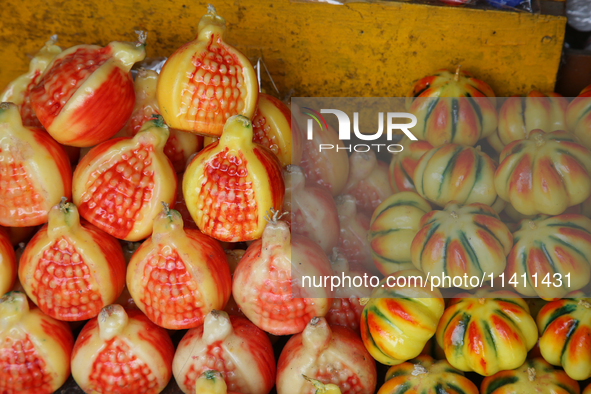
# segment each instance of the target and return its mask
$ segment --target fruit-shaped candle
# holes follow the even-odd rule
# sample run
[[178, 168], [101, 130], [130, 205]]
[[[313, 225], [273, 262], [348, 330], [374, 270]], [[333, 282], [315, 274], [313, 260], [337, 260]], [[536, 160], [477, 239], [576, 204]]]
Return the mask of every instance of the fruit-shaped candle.
[[10, 241], [8, 236], [4, 230], [0, 230], [0, 295], [7, 293], [12, 287], [16, 279], [17, 273], [17, 262], [14, 249]]
[[229, 392], [227, 389], [227, 385], [224, 379], [222, 374], [216, 370], [210, 369], [203, 372], [195, 382], [195, 394], [242, 394], [235, 392]]
[[221, 136], [226, 120], [235, 115], [242, 115], [250, 119], [254, 116], [258, 97], [258, 83], [254, 69], [248, 59], [239, 51], [225, 42], [226, 21], [216, 13], [215, 8], [209, 4], [207, 13], [199, 20], [197, 39], [180, 47], [167, 60], [160, 73], [157, 90], [157, 99], [165, 120], [170, 127], [181, 130], [209, 136]]
[[40, 122], [52, 137], [61, 144], [79, 147], [90, 147], [106, 140], [116, 134], [126, 122], [132, 113], [135, 100], [133, 81], [130, 71], [135, 62], [145, 59], [145, 34], [140, 31], [138, 42], [112, 42], [105, 47], [93, 45], [80, 45], [72, 47], [58, 54], [47, 67], [39, 82], [31, 91], [31, 104]]
[[290, 233], [287, 223], [279, 220], [279, 215], [276, 211], [269, 220], [261, 239], [252, 243], [239, 263], [234, 274], [232, 292], [236, 302], [244, 314], [256, 325], [265, 331], [274, 335], [288, 335], [301, 332], [312, 317], [326, 315], [332, 304], [330, 289], [325, 287], [315, 288], [308, 283], [302, 283], [302, 277], [315, 278], [331, 275], [332, 271], [329, 260], [318, 245], [305, 237]]
[[569, 105], [567, 109], [567, 123], [568, 131], [575, 135], [587, 149], [591, 149], [591, 84], [581, 91], [577, 98], [574, 99]]
[[132, 257], [127, 270], [127, 286], [138, 307], [157, 325], [170, 329], [183, 329], [196, 327], [202, 324], [206, 314], [215, 309], [223, 309], [230, 296], [231, 288], [231, 277], [226, 255], [218, 242], [197, 230], [184, 229], [182, 219], [178, 211], [170, 210], [164, 203], [164, 209], [154, 220], [152, 236], [139, 247]]
[[219, 141], [208, 146], [194, 157], [188, 165], [183, 177], [183, 193], [188, 210], [202, 232], [218, 240], [228, 242], [237, 242], [253, 240], [261, 237], [266, 223], [264, 218], [265, 212], [272, 208], [278, 210], [282, 208], [285, 188], [280, 164], [271, 152], [259, 145], [252, 142], [253, 132], [251, 121], [243, 116], [238, 115], [230, 118], [224, 127], [224, 132]]
[[334, 291], [334, 302], [325, 317], [327, 321], [330, 325], [337, 325], [349, 328], [359, 334], [360, 330], [359, 326], [362, 312], [364, 308], [359, 299], [370, 297], [371, 289], [367, 282], [371, 276], [368, 272], [358, 269], [351, 269], [347, 260], [344, 255], [338, 248], [334, 248], [331, 258], [331, 264], [334, 276], [339, 277], [342, 282]]
[[55, 392], [66, 380], [70, 374], [70, 358], [74, 342], [72, 334], [67, 324], [50, 318], [37, 308], [30, 308], [26, 295], [20, 292], [10, 292], [0, 298], [0, 392], [8, 394], [18, 393], [25, 394], [50, 394]]
[[361, 340], [352, 330], [339, 326], [330, 326], [324, 318], [315, 317], [310, 320], [303, 332], [292, 336], [283, 349], [277, 365], [277, 394], [316, 394], [317, 387], [313, 382], [302, 379], [302, 375], [315, 379], [325, 384], [333, 384], [339, 387], [343, 394], [374, 394], [376, 384], [376, 371], [375, 362], [365, 348]]
[[0, 102], [11, 102], [17, 105], [22, 119], [23, 125], [27, 127], [32, 127], [41, 128], [42, 126], [32, 108], [30, 99], [31, 91], [41, 79], [41, 75], [53, 58], [61, 52], [61, 48], [55, 44], [57, 40], [57, 36], [52, 36], [38, 52], [34, 55], [29, 64], [29, 71], [8, 84], [4, 90], [0, 93]]
[[478, 389], [475, 384], [465, 377], [463, 373], [454, 368], [445, 360], [436, 361], [428, 355], [421, 355], [416, 358], [407, 362], [393, 366], [387, 371], [385, 384], [381, 386], [377, 394], [395, 394], [407, 392], [409, 393], [450, 394], [479, 394]]
[[334, 201], [329, 191], [320, 185], [307, 183], [304, 172], [301, 167], [289, 165], [284, 171], [286, 191], [284, 201], [284, 210], [290, 214], [286, 218], [290, 223], [292, 232], [304, 236], [317, 243], [326, 254], [330, 254], [333, 248], [338, 245], [340, 228], [338, 212]]
[[[302, 130], [308, 130], [307, 121], [312, 121], [314, 117], [319, 114], [307, 108], [300, 108], [294, 103], [292, 103], [292, 115], [302, 131], [303, 145], [302, 159], [300, 165], [304, 170], [307, 178], [310, 182], [317, 183], [327, 188], [333, 196], [337, 196], [341, 194], [347, 182], [349, 171], [349, 159], [343, 143], [334, 129], [325, 122], [319, 124], [313, 121], [311, 132], [305, 132]], [[332, 146], [332, 149], [320, 149], [320, 145], [327, 146]]]
[[61, 203], [53, 207], [49, 215], [49, 222], [32, 239], [27, 245], [21, 257], [19, 265], [19, 280], [32, 301], [44, 312], [54, 318], [64, 321], [77, 321], [86, 320], [97, 316], [103, 307], [114, 302], [122, 292], [125, 282], [125, 262], [121, 246], [117, 240], [87, 222], [81, 221], [76, 207], [71, 203], [66, 202], [64, 197]]
[[[0, 94], [0, 102], [12, 102], [18, 106], [24, 126], [38, 128], [43, 128], [43, 126], [35, 114], [31, 102], [31, 92], [40, 81], [44, 71], [55, 56], [61, 52], [61, 48], [55, 44], [57, 40], [57, 35], [53, 35], [45, 44], [34, 56], [31, 60], [29, 66], [29, 71], [8, 84], [4, 90]], [[72, 146], [63, 146], [70, 159], [71, 164], [75, 164], [78, 160], [80, 149]]]
[[431, 211], [431, 207], [427, 201], [414, 192], [407, 191], [394, 194], [389, 197], [377, 207], [372, 216], [367, 238], [370, 243], [372, 259], [374, 264], [380, 273], [387, 275], [400, 270], [414, 268], [411, 257], [411, 244], [415, 236], [421, 227], [421, 219], [426, 213]]
[[370, 225], [370, 218], [364, 213], [357, 210], [356, 199], [350, 195], [340, 195], [335, 200], [339, 217], [340, 231], [339, 246], [342, 250], [350, 264], [359, 265], [364, 269], [371, 272], [376, 272], [376, 268], [372, 262], [370, 243], [368, 239], [368, 233]]
[[72, 354], [71, 365], [73, 378], [84, 392], [96, 394], [158, 394], [165, 388], [172, 376], [172, 362], [174, 354], [174, 347], [170, 338], [165, 330], [157, 326], [138, 310], [125, 310], [121, 305], [113, 304], [102, 309], [98, 317], [91, 320], [84, 326], [77, 339]]
[[196, 379], [204, 372], [214, 368], [221, 373], [229, 390], [243, 394], [268, 394], [274, 385], [276, 376], [275, 361], [272, 345], [266, 334], [245, 318], [236, 316], [230, 316], [222, 311], [214, 310], [207, 315], [203, 325], [188, 331], [179, 344], [173, 360], [173, 372], [177, 383], [184, 393], [191, 394], [195, 392]]
[[494, 291], [484, 288], [479, 290], [475, 294], [465, 293], [460, 294], [451, 300], [439, 322], [436, 337], [439, 344], [443, 349], [449, 363], [454, 367], [462, 371], [472, 371], [488, 377], [500, 371], [517, 368], [526, 360], [527, 352], [535, 346], [538, 337], [536, 323], [529, 313], [527, 303], [514, 293], [507, 291]]
[[559, 215], [569, 207], [585, 201], [591, 194], [591, 152], [580, 144], [577, 138], [573, 135], [564, 131], [557, 131], [546, 133], [540, 130], [533, 130], [526, 139], [512, 142], [503, 149], [500, 156], [500, 163], [495, 174], [494, 181], [497, 193], [503, 200], [508, 201], [520, 214], [531, 215], [541, 213], [549, 215]]
[[[431, 211], [423, 216], [420, 223], [421, 228], [413, 239], [411, 246], [411, 256], [413, 264], [419, 269], [434, 276], [462, 277], [466, 274], [480, 278], [484, 275], [495, 277], [503, 272], [506, 266], [506, 257], [511, 250], [513, 237], [507, 226], [503, 223], [493, 209], [487, 205], [475, 203], [463, 206], [452, 202], [442, 210]], [[473, 282], [462, 281], [460, 288], [469, 289], [479, 286]], [[442, 280], [441, 288], [457, 287], [450, 281]]]
[[499, 111], [498, 131], [491, 135], [488, 140], [491, 145], [497, 152], [501, 152], [505, 145], [517, 140], [526, 139], [529, 132], [536, 129], [540, 129], [545, 132], [550, 132], [558, 130], [566, 130], [566, 112], [568, 104], [568, 100], [557, 93], [543, 93], [534, 90], [529, 92], [525, 97], [514, 96], [506, 99]]
[[378, 362], [388, 365], [396, 365], [413, 358], [419, 355], [429, 339], [435, 334], [438, 322], [444, 312], [445, 304], [440, 292], [436, 287], [432, 289], [428, 286], [421, 286], [421, 282], [427, 280], [424, 274], [416, 270], [403, 270], [392, 274], [380, 282], [373, 292], [363, 311], [361, 321], [361, 337], [365, 346], [369, 352]]
[[496, 97], [493, 91], [486, 83], [473, 77], [458, 66], [454, 74], [444, 69], [421, 79], [415, 83], [407, 99], [407, 110], [417, 117], [417, 124], [410, 130], [418, 139], [428, 141], [434, 148], [447, 143], [474, 146], [480, 139], [485, 138], [494, 133], [497, 127]]
[[177, 179], [172, 164], [163, 152], [169, 133], [168, 127], [162, 123], [162, 117], [145, 123], [134, 138], [118, 138], [107, 141], [95, 147], [80, 161], [74, 173], [73, 186], [73, 199], [79, 210], [81, 216], [102, 230], [120, 239], [131, 241], [140, 241], [151, 234], [153, 218], [161, 211], [163, 202], [173, 205], [176, 198]]
[[420, 159], [425, 153], [433, 148], [432, 145], [425, 141], [412, 141], [405, 135], [399, 143], [404, 149], [399, 152], [393, 153], [389, 168], [389, 180], [394, 193], [405, 191], [415, 191], [414, 180], [414, 172], [417, 164]]
[[376, 207], [384, 200], [392, 194], [392, 190], [389, 183], [388, 166], [385, 162], [378, 160], [374, 152], [371, 150], [367, 152], [353, 152], [349, 158], [350, 163], [349, 168], [350, 169], [347, 183], [342, 194], [349, 194], [355, 197], [358, 210], [371, 215]]
[[17, 106], [12, 103], [0, 103], [0, 225], [11, 227], [24, 227], [40, 225], [46, 222], [49, 210], [60, 201], [62, 196], [70, 197], [72, 188], [72, 172], [69, 159], [62, 147], [45, 132], [39, 129], [24, 127]]
[[490, 206], [494, 205], [499, 198], [495, 189], [494, 178], [496, 165], [490, 157], [480, 150], [480, 147], [475, 148], [453, 144], [447, 144], [432, 149], [423, 155], [416, 166], [414, 174], [414, 184], [419, 195], [431, 202], [442, 207], [452, 201], [462, 204], [481, 203]]
[[591, 276], [591, 266], [588, 258], [591, 254], [591, 219], [575, 214], [565, 214], [552, 217], [540, 215], [532, 219], [521, 220], [514, 234], [513, 248], [507, 258], [507, 267], [505, 274], [507, 278], [518, 277], [520, 280], [510, 282], [514, 289], [525, 296], [537, 296], [546, 300], [564, 297], [569, 292], [583, 288], [587, 285]]
[[589, 341], [591, 334], [591, 299], [585, 291], [576, 291], [568, 294], [565, 298], [550, 302], [541, 309], [536, 319], [540, 336], [539, 344], [541, 353], [545, 360], [554, 365], [563, 367], [568, 376], [576, 380], [584, 380], [591, 377], [591, 345]]
[[512, 394], [525, 393], [548, 394], [580, 394], [580, 389], [579, 384], [568, 376], [563, 370], [556, 369], [540, 357], [539, 358], [529, 359], [521, 366], [513, 370], [500, 371], [493, 375], [487, 377], [482, 381], [481, 388], [481, 393], [492, 394]]
[[[142, 69], [139, 70], [134, 82], [135, 96], [135, 105], [131, 116], [123, 128], [117, 135], [123, 137], [133, 137], [138, 133], [144, 123], [153, 119], [153, 115], [160, 114], [160, 110], [156, 98], [156, 90], [158, 78], [158, 72], [151, 70]], [[203, 137], [199, 136], [172, 128], [169, 128], [169, 137], [164, 148], [164, 152], [171, 161], [176, 171], [180, 172], [184, 171], [188, 158], [203, 147]]]
[[[260, 93], [259, 95], [257, 108], [252, 121], [253, 125], [253, 142], [257, 143], [266, 147], [276, 155], [282, 166], [293, 164], [298, 164], [301, 159], [302, 151], [302, 146], [301, 135], [299, 130], [292, 131], [291, 111], [283, 102], [274, 97], [264, 93]], [[297, 128], [297, 122], [293, 122], [293, 126]], [[292, 164], [292, 154], [294, 159]]]

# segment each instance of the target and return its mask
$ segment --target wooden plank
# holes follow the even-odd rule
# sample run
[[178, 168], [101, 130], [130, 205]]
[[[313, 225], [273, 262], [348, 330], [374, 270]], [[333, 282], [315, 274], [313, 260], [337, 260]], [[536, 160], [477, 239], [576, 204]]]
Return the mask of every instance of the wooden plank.
[[[298, 96], [405, 96], [413, 81], [439, 68], [451, 68], [458, 64], [488, 82], [499, 96], [524, 93], [531, 89], [553, 90], [563, 42], [566, 17], [558, 16], [428, 5], [403, 2], [356, 3], [340, 5], [301, 3], [286, 0], [210, 0], [228, 23], [228, 40], [251, 57], [263, 57], [283, 93], [293, 87]], [[25, 54], [35, 52], [51, 34], [58, 34], [62, 47], [83, 43], [105, 44], [112, 40], [135, 40], [134, 30], [142, 29], [148, 32], [148, 56], [167, 56], [176, 48], [194, 37], [200, 16], [205, 12], [206, 1], [170, 0], [84, 0], [10, 0], [0, 8], [0, 88], [27, 69], [28, 59]]]

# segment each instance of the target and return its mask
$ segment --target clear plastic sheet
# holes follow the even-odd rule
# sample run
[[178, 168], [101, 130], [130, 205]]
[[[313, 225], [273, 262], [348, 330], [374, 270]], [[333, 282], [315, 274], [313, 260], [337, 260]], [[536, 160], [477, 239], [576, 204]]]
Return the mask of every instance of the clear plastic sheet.
[[566, 4], [566, 11], [569, 24], [574, 28], [580, 31], [587, 32], [591, 31], [591, 1], [587, 0], [569, 0]]
[[[288, 92], [280, 92], [277, 87], [262, 57], [256, 58], [249, 58], [250, 62], [252, 63], [256, 73], [259, 85], [259, 90], [269, 92], [273, 95], [280, 97], [282, 97]], [[137, 63], [131, 71], [133, 78], [135, 79], [139, 69], [154, 70], [159, 74], [167, 60], [167, 57], [157, 57], [155, 58], [146, 58], [141, 62]]]
[[[293, 2], [320, 3], [339, 5], [358, 2], [373, 3], [402, 2], [407, 2], [446, 6], [459, 6], [480, 9], [498, 9], [510, 11], [536, 13], [540, 12], [539, 0], [393, 0], [389, 1], [379, 0], [290, 0]], [[588, 0], [580, 0], [578, 2], [591, 4]], [[591, 30], [591, 24], [589, 29]]]
[[141, 62], [137, 63], [131, 71], [133, 78], [135, 79], [139, 69], [142, 68], [146, 70], [154, 70], [159, 74], [167, 59], [166, 57], [158, 57], [156, 58], [146, 58]]

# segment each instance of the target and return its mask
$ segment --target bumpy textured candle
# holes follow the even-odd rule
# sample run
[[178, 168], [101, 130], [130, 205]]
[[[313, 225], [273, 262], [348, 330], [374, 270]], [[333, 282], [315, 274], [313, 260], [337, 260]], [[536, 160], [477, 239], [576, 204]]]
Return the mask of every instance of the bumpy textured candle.
[[45, 132], [39, 129], [23, 127], [18, 107], [12, 103], [1, 103], [0, 108], [0, 225], [11, 227], [24, 227], [40, 225], [46, 222], [48, 213], [52, 206], [58, 203], [62, 196], [69, 198], [71, 194], [72, 184], [72, 172], [69, 159], [62, 147]]
[[79, 210], [82, 217], [116, 238], [131, 241], [141, 240], [149, 236], [152, 230], [152, 220], [161, 210], [161, 202], [166, 202], [172, 206], [176, 198], [177, 179], [173, 167], [163, 151], [169, 135], [168, 127], [162, 123], [161, 118], [144, 124], [134, 138], [118, 138], [107, 141], [93, 148], [81, 161], [74, 172], [73, 183], [73, 199]]
[[218, 15], [213, 7], [209, 5], [208, 12], [199, 21], [197, 39], [180, 47], [168, 59], [161, 71], [157, 91], [157, 99], [166, 122], [173, 128], [199, 134], [219, 137], [222, 133], [224, 125], [231, 116], [242, 115], [250, 119], [255, 112], [258, 95], [258, 82], [252, 65], [244, 55], [225, 42], [226, 21]]
[[74, 342], [72, 334], [67, 324], [53, 319], [46, 315], [38, 308], [29, 308], [29, 303], [25, 294], [18, 292], [10, 292], [0, 298], [0, 392], [8, 394], [50, 394], [56, 391], [66, 380], [70, 374], [70, 358]]
[[35, 113], [44, 127], [54, 139], [63, 144], [80, 147], [87, 147], [95, 145], [113, 136], [125, 123], [131, 114], [135, 99], [133, 82], [130, 71], [133, 64], [145, 58], [145, 36], [140, 33], [140, 39], [137, 43], [113, 42], [105, 47], [93, 45], [81, 45], [72, 47], [58, 54], [47, 67], [39, 82], [31, 92], [31, 102]]

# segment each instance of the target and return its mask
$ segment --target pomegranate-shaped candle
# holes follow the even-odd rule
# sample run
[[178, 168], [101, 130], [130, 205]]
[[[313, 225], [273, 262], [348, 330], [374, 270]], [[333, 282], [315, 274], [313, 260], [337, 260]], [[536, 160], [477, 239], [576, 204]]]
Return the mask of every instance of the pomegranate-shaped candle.
[[112, 42], [105, 47], [93, 45], [80, 45], [72, 47], [58, 54], [47, 67], [39, 82], [31, 92], [31, 101], [33, 109], [42, 125], [55, 140], [62, 144], [79, 147], [89, 147], [104, 141], [116, 134], [126, 122], [132, 112], [135, 100], [133, 82], [130, 70], [135, 63], [145, 58], [145, 34], [140, 31], [138, 42]]
[[229, 390], [245, 394], [268, 394], [275, 383], [275, 360], [271, 343], [266, 334], [245, 318], [236, 316], [230, 316], [224, 312], [214, 310], [207, 315], [203, 326], [189, 330], [180, 342], [174, 357], [173, 368], [175, 379], [184, 393], [190, 394], [194, 393], [197, 378], [205, 371], [215, 369], [221, 373]]
[[70, 374], [70, 357], [74, 342], [72, 334], [67, 324], [56, 320], [46, 315], [39, 308], [30, 308], [26, 295], [20, 292], [10, 292], [0, 298], [0, 392], [8, 394], [20, 393], [25, 394], [50, 394], [55, 392], [66, 380]]
[[172, 361], [174, 353], [174, 347], [170, 338], [164, 329], [157, 326], [138, 310], [125, 310], [121, 305], [113, 304], [102, 309], [98, 317], [91, 320], [84, 326], [75, 343], [71, 361], [72, 375], [76, 382], [86, 393], [101, 394], [156, 394], [161, 392], [167, 385], [172, 375]]
[[167, 329], [184, 329], [200, 326], [206, 314], [215, 309], [223, 309], [229, 299], [231, 290], [231, 277], [226, 255], [218, 242], [197, 230], [184, 229], [182, 218], [178, 212], [170, 209], [165, 205], [161, 213], [155, 218], [153, 233], [137, 250], [131, 258], [127, 271], [127, 286], [138, 307], [155, 323]]
[[151, 234], [153, 218], [160, 212], [162, 200], [172, 206], [176, 199], [177, 178], [172, 165], [163, 150], [169, 135], [169, 129], [162, 121], [162, 117], [158, 116], [155, 120], [147, 121], [133, 138], [118, 138], [107, 141], [93, 148], [79, 163], [74, 173], [73, 184], [73, 199], [79, 209], [81, 216], [93, 224], [116, 238], [135, 242], [146, 238]]
[[59, 203], [61, 196], [70, 197], [72, 188], [72, 172], [69, 159], [63, 148], [41, 129], [24, 127], [17, 106], [12, 103], [0, 103], [0, 225], [10, 227], [25, 227], [36, 226], [47, 222], [47, 215], [52, 206]]
[[23, 287], [31, 299], [35, 303], [49, 316], [64, 321], [82, 321], [97, 316], [101, 309], [115, 301], [122, 292], [125, 281], [125, 261], [121, 246], [117, 240], [85, 221], [81, 221], [76, 206], [63, 198], [62, 202], [51, 209], [49, 216], [49, 223], [36, 234], [27, 245], [21, 257], [19, 265], [19, 278]]
[[265, 212], [272, 208], [279, 211], [283, 204], [285, 188], [280, 165], [275, 156], [268, 150], [257, 144], [252, 142], [253, 134], [252, 123], [246, 117], [237, 115], [228, 119], [224, 127], [224, 132], [219, 141], [208, 146], [194, 157], [188, 165], [183, 177], [183, 193], [186, 205], [196, 224], [203, 233], [224, 242], [241, 242], [260, 238], [266, 223], [264, 218]]
[[235, 115], [242, 115], [251, 119], [256, 109], [258, 94], [258, 82], [252, 65], [244, 55], [225, 42], [226, 21], [216, 13], [215, 7], [209, 5], [207, 13], [199, 21], [196, 39], [180, 47], [169, 57], [161, 71], [157, 89], [157, 99], [166, 122], [173, 128], [209, 136], [221, 136], [226, 120]]
[[285, 346], [278, 361], [277, 372], [277, 394], [316, 394], [316, 386], [308, 381], [301, 379], [302, 375], [319, 380], [325, 384], [331, 383], [337, 385], [343, 394], [373, 394], [376, 386], [376, 371], [375, 362], [365, 348], [360, 338], [352, 331], [346, 328], [338, 326], [329, 326], [324, 318], [313, 318], [302, 333], [292, 336]]
[[267, 225], [261, 239], [251, 244], [237, 266], [233, 280], [233, 296], [241, 310], [256, 326], [273, 335], [287, 335], [301, 332], [312, 317], [326, 315], [332, 304], [330, 288], [313, 288], [310, 283], [302, 283], [303, 277], [324, 277], [332, 274], [330, 262], [319, 246], [307, 238], [290, 233], [287, 223], [279, 220], [279, 214], [275, 213]]

